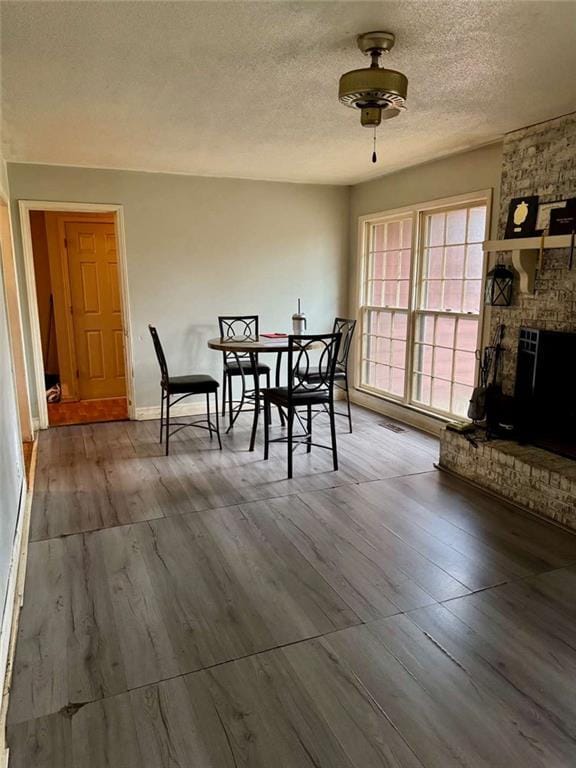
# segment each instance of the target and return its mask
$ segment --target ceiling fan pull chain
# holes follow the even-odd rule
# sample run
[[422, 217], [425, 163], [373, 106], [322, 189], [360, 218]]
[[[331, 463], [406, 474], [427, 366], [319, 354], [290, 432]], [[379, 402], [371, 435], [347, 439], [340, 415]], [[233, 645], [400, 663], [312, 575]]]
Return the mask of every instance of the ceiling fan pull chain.
[[374, 126], [373, 143], [372, 163], [376, 163], [377, 161], [376, 146], [376, 126]]

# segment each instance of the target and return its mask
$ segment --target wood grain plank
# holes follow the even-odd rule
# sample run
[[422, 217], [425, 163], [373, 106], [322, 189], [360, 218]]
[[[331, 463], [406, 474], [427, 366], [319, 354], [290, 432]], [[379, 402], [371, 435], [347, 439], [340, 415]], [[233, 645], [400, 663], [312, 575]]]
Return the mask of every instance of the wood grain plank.
[[[552, 730], [550, 724], [540, 729], [532, 727], [532, 718], [523, 718], [520, 710], [509, 708], [492, 690], [473, 677], [459, 661], [412, 621], [408, 615], [399, 615], [361, 627], [344, 630], [320, 641], [345, 661], [375, 698], [407, 742], [427, 766], [471, 765], [486, 768], [514, 765], [543, 768], [552, 764], [568, 768], [567, 756], [574, 754], [573, 747], [564, 736], [553, 747], [541, 740], [541, 735]], [[466, 596], [457, 602], [464, 602], [472, 599]]]
[[[291, 496], [243, 505], [241, 509], [251, 518], [257, 519], [258, 526], [265, 529], [267, 537], [286, 536], [322, 576], [341, 596], [362, 620], [366, 621], [391, 615], [435, 602], [433, 598], [410, 577], [408, 572], [400, 570], [383, 554], [378, 542], [363, 535], [357, 526], [347, 517], [334, 514], [330, 505], [317, 504], [310, 500], [310, 496]], [[332, 493], [327, 492], [322, 498], [328, 498]]]

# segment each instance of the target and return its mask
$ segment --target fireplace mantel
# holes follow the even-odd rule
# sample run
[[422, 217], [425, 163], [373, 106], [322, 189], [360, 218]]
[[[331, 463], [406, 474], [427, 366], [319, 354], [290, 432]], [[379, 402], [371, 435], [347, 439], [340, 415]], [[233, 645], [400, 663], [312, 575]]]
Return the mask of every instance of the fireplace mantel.
[[540, 262], [542, 251], [550, 249], [571, 247], [571, 235], [555, 235], [542, 237], [521, 238], [485, 241], [482, 248], [486, 252], [511, 252], [512, 264], [520, 276], [520, 292], [527, 294], [534, 294], [536, 272]]

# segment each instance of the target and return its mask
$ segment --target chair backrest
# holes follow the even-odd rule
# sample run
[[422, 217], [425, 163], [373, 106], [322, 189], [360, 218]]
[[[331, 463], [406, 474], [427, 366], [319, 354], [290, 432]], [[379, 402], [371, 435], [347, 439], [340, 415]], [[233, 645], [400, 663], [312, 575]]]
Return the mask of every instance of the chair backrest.
[[[239, 341], [258, 341], [259, 335], [259, 315], [248, 315], [246, 316], [219, 316], [218, 319], [221, 342], [233, 338]], [[250, 357], [247, 353], [224, 352], [224, 361]]]
[[150, 324], [148, 327], [153, 341], [155, 351], [161, 372], [161, 379], [163, 383], [167, 383], [169, 378], [168, 369], [166, 359], [156, 328]]
[[[342, 334], [338, 332], [331, 334], [322, 334], [290, 335], [288, 342], [288, 396], [305, 393], [324, 392], [331, 394], [334, 386], [334, 376]], [[311, 371], [315, 371], [313, 377], [307, 376]]]
[[337, 368], [341, 370], [346, 370], [347, 368], [352, 339], [356, 325], [356, 320], [336, 317], [334, 322], [333, 333], [341, 333], [342, 337], [338, 354], [337, 363]]

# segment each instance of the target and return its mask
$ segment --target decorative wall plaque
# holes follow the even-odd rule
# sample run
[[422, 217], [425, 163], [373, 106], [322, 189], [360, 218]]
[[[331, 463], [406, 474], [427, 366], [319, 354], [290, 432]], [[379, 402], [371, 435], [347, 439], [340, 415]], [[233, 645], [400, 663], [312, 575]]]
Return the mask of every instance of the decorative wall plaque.
[[527, 196], [513, 199], [510, 203], [505, 235], [506, 238], [530, 237], [536, 234], [536, 224], [538, 209], [538, 196]]

